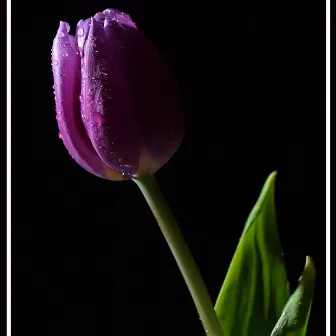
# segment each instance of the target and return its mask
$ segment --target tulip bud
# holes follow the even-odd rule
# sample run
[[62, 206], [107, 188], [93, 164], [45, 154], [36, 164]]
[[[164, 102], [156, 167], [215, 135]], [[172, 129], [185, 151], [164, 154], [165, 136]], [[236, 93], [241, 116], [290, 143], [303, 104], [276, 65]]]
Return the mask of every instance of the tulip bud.
[[177, 150], [183, 137], [183, 117], [176, 84], [165, 63], [151, 43], [142, 33], [127, 14], [108, 8], [102, 13], [97, 13], [94, 17], [78, 23], [75, 36], [69, 34], [70, 27], [67, 23], [61, 22], [52, 46], [52, 59], [56, 107], [59, 135], [70, 154], [84, 169], [102, 178], [113, 180], [136, 178], [146, 174], [152, 174], [165, 164]]

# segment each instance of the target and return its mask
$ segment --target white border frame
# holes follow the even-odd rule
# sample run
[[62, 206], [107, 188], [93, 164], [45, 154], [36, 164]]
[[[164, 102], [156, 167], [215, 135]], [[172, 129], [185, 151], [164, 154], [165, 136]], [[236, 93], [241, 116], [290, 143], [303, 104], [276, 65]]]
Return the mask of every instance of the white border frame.
[[7, 0], [7, 327], [7, 336], [11, 336], [11, 112], [10, 114], [11, 108], [11, 1]]
[[330, 334], [330, 0], [327, 0], [326, 3], [326, 334], [329, 336]]

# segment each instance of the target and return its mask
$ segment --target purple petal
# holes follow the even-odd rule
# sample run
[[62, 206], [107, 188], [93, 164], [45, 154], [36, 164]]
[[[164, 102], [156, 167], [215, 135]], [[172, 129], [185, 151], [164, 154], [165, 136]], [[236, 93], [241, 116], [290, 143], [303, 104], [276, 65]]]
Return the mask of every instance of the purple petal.
[[76, 36], [79, 52], [81, 57], [83, 57], [83, 53], [84, 43], [87, 37], [89, 32], [91, 19], [88, 19], [84, 21], [82, 20], [79, 21], [76, 28]]
[[114, 63], [116, 64], [122, 76], [125, 85], [128, 89], [128, 95], [132, 98], [133, 110], [141, 128], [141, 136], [145, 147], [144, 151], [147, 151], [153, 162], [153, 166], [148, 168], [152, 171], [156, 170], [169, 160], [179, 147], [183, 136], [183, 115], [177, 88], [176, 84], [167, 66], [154, 47], [151, 43], [137, 28], [129, 16], [112, 10], [106, 10], [107, 15], [104, 24], [104, 29], [109, 42]]
[[103, 13], [105, 14], [107, 22], [108, 21], [113, 21], [121, 25], [126, 26], [129, 28], [133, 28], [137, 29], [136, 25], [134, 23], [129, 15], [123, 12], [119, 11], [115, 9], [105, 9]]
[[93, 146], [102, 160], [110, 167], [114, 170], [129, 177], [136, 175], [138, 168], [141, 142], [140, 144], [139, 127], [134, 114], [134, 108], [128, 85], [125, 81], [123, 71], [115, 61], [115, 55], [108, 43], [106, 35], [101, 23], [92, 17], [89, 34], [84, 44], [84, 55], [81, 62], [82, 71], [81, 102], [83, 122], [90, 137]]
[[105, 19], [105, 14], [100, 12], [98, 13], [96, 13], [94, 17], [95, 20], [99, 22], [103, 23]]
[[71, 156], [85, 169], [91, 173], [100, 177], [110, 179], [122, 179], [118, 173], [114, 175], [109, 168], [105, 166], [93, 148], [85, 132], [80, 116], [80, 109], [78, 100], [80, 85], [80, 62], [76, 47], [74, 50], [74, 38], [68, 34], [70, 26], [67, 23], [61, 22], [56, 36], [53, 43], [52, 52], [52, 60], [54, 77], [55, 99], [56, 103], [57, 119], [61, 137]]

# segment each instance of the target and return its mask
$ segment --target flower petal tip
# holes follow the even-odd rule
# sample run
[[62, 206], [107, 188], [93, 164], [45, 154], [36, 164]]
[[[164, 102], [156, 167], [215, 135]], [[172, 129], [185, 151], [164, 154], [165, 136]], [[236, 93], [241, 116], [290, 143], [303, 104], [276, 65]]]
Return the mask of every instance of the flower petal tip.
[[[59, 35], [63, 35], [60, 37], [64, 37], [67, 33], [68, 34], [70, 30], [70, 26], [67, 22], [61, 21], [60, 22], [58, 30]], [[64, 33], [62, 34], [59, 33]]]

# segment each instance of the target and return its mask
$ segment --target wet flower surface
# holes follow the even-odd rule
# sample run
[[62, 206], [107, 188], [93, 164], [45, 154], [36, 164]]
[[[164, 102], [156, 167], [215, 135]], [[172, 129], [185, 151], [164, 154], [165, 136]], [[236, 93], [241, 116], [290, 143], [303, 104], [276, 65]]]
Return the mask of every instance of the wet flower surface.
[[165, 164], [177, 150], [183, 137], [183, 122], [182, 111], [176, 84], [167, 66], [150, 41], [146, 38], [127, 14], [110, 8], [86, 20], [80, 20], [76, 28], [75, 36], [69, 35], [70, 27], [66, 22], [61, 22], [52, 46], [52, 60], [57, 118], [61, 138], [72, 157], [86, 170], [100, 177], [112, 180], [135, 178], [145, 174], [152, 174]]

